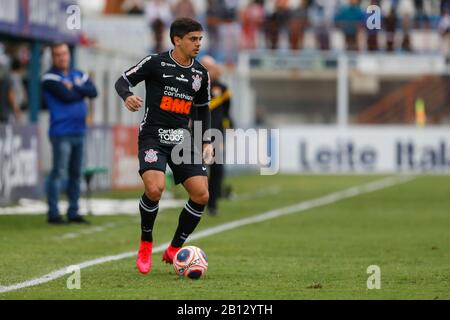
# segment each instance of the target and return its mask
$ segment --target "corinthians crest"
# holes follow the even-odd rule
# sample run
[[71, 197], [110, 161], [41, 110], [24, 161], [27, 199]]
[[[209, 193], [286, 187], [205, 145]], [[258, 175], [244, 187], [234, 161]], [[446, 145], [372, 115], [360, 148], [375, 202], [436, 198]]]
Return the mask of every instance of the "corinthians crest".
[[157, 154], [158, 152], [158, 151], [151, 149], [147, 151], [145, 151], [145, 162], [150, 163], [152, 163], [157, 162], [158, 158]]
[[202, 77], [199, 76], [199, 75], [196, 75], [192, 76], [192, 77], [194, 81], [193, 82], [192, 88], [193, 86], [193, 88], [196, 92], [200, 90], [201, 86]]

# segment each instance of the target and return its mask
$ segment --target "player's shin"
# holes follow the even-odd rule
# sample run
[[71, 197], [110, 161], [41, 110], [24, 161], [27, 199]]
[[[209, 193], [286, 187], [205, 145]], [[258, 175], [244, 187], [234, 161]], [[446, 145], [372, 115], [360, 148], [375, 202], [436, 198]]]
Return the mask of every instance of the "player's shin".
[[182, 246], [189, 236], [196, 228], [200, 221], [206, 205], [202, 205], [189, 200], [186, 204], [182, 211], [180, 215], [179, 220], [178, 226], [171, 244], [173, 247], [178, 248], [182, 247]]
[[158, 211], [159, 207], [159, 203], [151, 200], [144, 194], [141, 199], [139, 205], [140, 212], [141, 218], [141, 240], [143, 241], [152, 242], [153, 240], [152, 233], [154, 224]]

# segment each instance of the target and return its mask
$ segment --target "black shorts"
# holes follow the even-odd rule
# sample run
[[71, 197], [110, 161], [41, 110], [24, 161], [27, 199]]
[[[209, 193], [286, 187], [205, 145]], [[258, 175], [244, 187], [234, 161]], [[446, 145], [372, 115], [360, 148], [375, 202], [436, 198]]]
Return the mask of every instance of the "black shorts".
[[[152, 170], [161, 171], [165, 173], [167, 164], [168, 164], [173, 173], [175, 185], [182, 183], [189, 178], [196, 176], [203, 176], [207, 177], [207, 173], [206, 166], [203, 165], [201, 153], [191, 143], [191, 147], [185, 151], [190, 153], [189, 157], [190, 161], [186, 163], [183, 162], [179, 164], [172, 161], [172, 152], [173, 146], [162, 145], [156, 137], [139, 137], [139, 149], [138, 153], [139, 163], [139, 173], [141, 176], [147, 171]], [[197, 158], [197, 162], [193, 161]]]

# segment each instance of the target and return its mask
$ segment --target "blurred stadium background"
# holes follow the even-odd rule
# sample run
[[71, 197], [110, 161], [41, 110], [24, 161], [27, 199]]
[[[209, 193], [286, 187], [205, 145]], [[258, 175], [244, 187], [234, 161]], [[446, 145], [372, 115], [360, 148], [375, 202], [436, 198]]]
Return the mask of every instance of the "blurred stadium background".
[[[114, 82], [123, 71], [149, 53], [171, 48], [167, 28], [174, 17], [189, 16], [199, 19], [207, 29], [203, 54], [210, 54], [223, 64], [224, 72], [223, 80], [229, 85], [233, 95], [231, 113], [237, 128], [267, 128], [280, 129], [280, 140], [273, 140], [280, 152], [272, 156], [284, 175], [310, 174], [349, 175], [364, 175], [419, 174], [446, 175], [450, 172], [450, 1], [446, 0], [269, 0], [265, 1], [237, 0], [173, 0], [169, 1], [147, 0], [42, 0], [36, 1], [0, 0], [0, 63], [5, 71], [0, 77], [12, 76], [16, 80], [23, 117], [0, 126], [0, 214], [45, 212], [45, 207], [27, 199], [44, 199], [46, 175], [51, 167], [50, 150], [47, 134], [49, 116], [41, 101], [40, 77], [50, 66], [49, 44], [63, 40], [71, 44], [74, 66], [90, 73], [99, 91], [99, 98], [90, 103], [89, 130], [85, 163], [87, 170], [107, 169], [95, 175], [91, 183], [91, 190], [122, 198], [141, 188], [136, 155], [138, 125], [144, 114], [131, 114], [124, 108], [114, 89]], [[67, 30], [67, 7], [73, 3], [81, 7], [81, 30]], [[369, 15], [366, 10], [369, 5], [379, 5], [381, 9], [381, 30], [369, 30], [366, 25]], [[227, 166], [230, 177], [249, 172], [245, 166]], [[317, 179], [326, 191], [337, 177]], [[141, 85], [135, 91], [142, 96], [145, 90]]]
[[[444, 0], [361, 1], [358, 5], [358, 21], [348, 13], [347, 1], [281, 1], [78, 1], [81, 11], [81, 30], [68, 30], [64, 22], [68, 15], [65, 9], [75, 1], [12, 1], [2, 1], [0, 20], [0, 57], [18, 83], [16, 87], [21, 91], [19, 103], [24, 113], [23, 118], [11, 127], [1, 126], [1, 175], [0, 202], [5, 204], [27, 195], [42, 195], [42, 180], [51, 165], [47, 134], [48, 114], [41, 102], [40, 77], [50, 66], [48, 43], [65, 40], [72, 44], [75, 66], [90, 73], [100, 91], [99, 99], [93, 100], [89, 120], [91, 126], [86, 163], [86, 167], [106, 167], [108, 172], [94, 177], [93, 189], [120, 189], [138, 187], [141, 181], [136, 173], [135, 145], [130, 143], [142, 115], [128, 113], [115, 93], [113, 83], [123, 70], [150, 52], [169, 49], [168, 26], [174, 17], [187, 15], [198, 18], [207, 28], [204, 54], [211, 54], [224, 64], [224, 80], [233, 91], [232, 114], [237, 128], [281, 128], [279, 167], [282, 172], [355, 173], [432, 172], [443, 173], [449, 170], [450, 79], [449, 74], [449, 2]], [[379, 4], [382, 10], [382, 30], [368, 30], [366, 26], [366, 7], [371, 4]], [[142, 96], [143, 86], [136, 89]]]

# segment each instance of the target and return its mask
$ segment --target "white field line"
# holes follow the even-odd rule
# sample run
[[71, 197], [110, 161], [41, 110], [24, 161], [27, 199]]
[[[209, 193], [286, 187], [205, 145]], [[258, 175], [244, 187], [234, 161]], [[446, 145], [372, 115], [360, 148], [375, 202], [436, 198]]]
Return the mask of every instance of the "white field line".
[[[103, 225], [87, 228], [82, 230], [78, 232], [70, 232], [54, 238], [56, 240], [74, 239], [79, 237], [83, 235], [89, 235], [106, 231], [109, 229], [115, 228], [129, 223], [108, 223]], [[250, 193], [239, 194], [232, 198], [233, 202], [245, 201], [252, 200], [266, 196], [279, 194], [281, 191], [281, 186], [273, 186], [263, 190], [259, 191]], [[177, 204], [181, 208], [185, 203], [185, 201], [178, 201], [178, 202], [166, 207], [175, 208]], [[160, 213], [165, 210], [164, 209], [160, 209]]]
[[[260, 222], [280, 217], [286, 215], [302, 212], [314, 208], [334, 203], [346, 199], [373, 192], [411, 181], [416, 178], [409, 176], [398, 176], [394, 177], [390, 177], [366, 184], [349, 188], [344, 190], [335, 192], [315, 199], [305, 201], [286, 207], [268, 211], [264, 213], [254, 216], [237, 220], [200, 231], [193, 234], [189, 240], [197, 240], [203, 238], [229, 230], [235, 229], [243, 226]], [[4, 293], [13, 291], [46, 283], [61, 278], [68, 274], [68, 266], [60, 269], [53, 271], [41, 277], [8, 286], [0, 286], [0, 293]], [[132, 252], [126, 252], [121, 254], [103, 257], [78, 263], [80, 269], [109, 262], [116, 261], [136, 256], [136, 251]], [[165, 243], [154, 248], [153, 252], [156, 253], [162, 252], [170, 243]]]
[[129, 224], [132, 222], [130, 221], [128, 222], [115, 223], [113, 222], [104, 224], [99, 226], [89, 227], [78, 232], [69, 232], [53, 238], [55, 240], [59, 240], [74, 239], [84, 235], [89, 235], [106, 231], [109, 229], [111, 229]]
[[[123, 215], [138, 215], [138, 200], [132, 199], [123, 200], [113, 199], [91, 199], [91, 205], [93, 209], [93, 215], [97, 216], [118, 214]], [[19, 206], [0, 208], [0, 215], [21, 215], [19, 214], [28, 215], [32, 214], [41, 215], [48, 210], [48, 206], [46, 202], [41, 200], [21, 199], [19, 202]], [[160, 209], [175, 208], [182, 208], [185, 204], [185, 200], [167, 199], [160, 200]], [[80, 202], [80, 215], [87, 215], [88, 211], [85, 199]], [[68, 207], [68, 202], [62, 199], [59, 203], [60, 212], [66, 212]]]
[[[95, 215], [116, 213], [117, 214], [126, 207], [126, 214], [133, 214], [133, 209], [136, 216], [138, 211], [134, 207], [136, 206], [137, 200], [122, 200], [122, 204], [118, 209], [117, 206], [118, 200], [102, 199], [93, 199], [94, 205], [97, 207], [103, 205], [101, 210], [96, 211]], [[53, 238], [53, 239], [58, 241], [62, 240], [79, 238], [81, 236], [104, 232], [110, 229], [112, 229], [129, 223], [108, 223], [104, 225], [89, 227], [78, 232], [69, 232]], [[21, 199], [22, 206], [16, 208], [15, 214], [27, 214], [44, 212], [47, 204], [41, 201], [25, 199]], [[270, 195], [275, 195], [281, 192], [281, 186], [274, 186], [267, 189], [260, 191], [238, 195], [233, 197], [232, 201], [246, 201]], [[161, 200], [161, 206], [160, 213], [166, 208], [182, 208], [186, 204], [184, 200], [171, 200]], [[3, 209], [3, 213], [0, 209], [0, 214], [8, 212], [10, 215], [14, 210]], [[66, 202], [62, 201], [62, 206], [67, 206]], [[82, 210], [81, 214], [85, 215], [87, 213]], [[109, 209], [114, 206], [117, 207], [113, 210]]]

